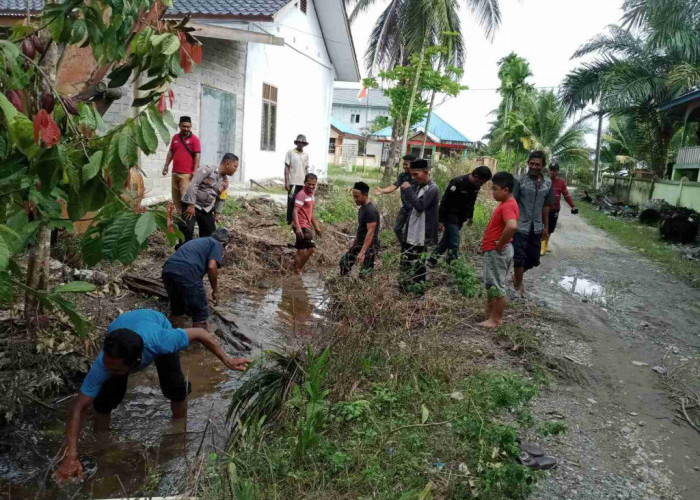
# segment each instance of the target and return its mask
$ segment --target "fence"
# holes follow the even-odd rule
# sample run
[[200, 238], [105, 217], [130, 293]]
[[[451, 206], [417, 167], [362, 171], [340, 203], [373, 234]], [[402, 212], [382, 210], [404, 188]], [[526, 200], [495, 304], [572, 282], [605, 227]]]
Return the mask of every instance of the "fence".
[[654, 180], [638, 179], [629, 177], [603, 176], [603, 186], [612, 188], [614, 196], [620, 200], [633, 205], [641, 205], [652, 199], [661, 199], [672, 205], [685, 207], [700, 211], [700, 182], [661, 180]]

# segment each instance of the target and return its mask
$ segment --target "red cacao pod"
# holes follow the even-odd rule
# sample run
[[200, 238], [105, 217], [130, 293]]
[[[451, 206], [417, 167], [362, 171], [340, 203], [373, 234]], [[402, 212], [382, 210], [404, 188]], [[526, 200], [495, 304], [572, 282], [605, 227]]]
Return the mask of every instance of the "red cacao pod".
[[33, 60], [36, 55], [36, 49], [34, 43], [29, 39], [25, 39], [21, 45], [21, 50], [24, 55], [28, 58]]
[[31, 35], [30, 39], [36, 50], [40, 55], [44, 55], [44, 54], [46, 50], [47, 46], [46, 42], [36, 35]]
[[76, 101], [73, 97], [62, 98], [62, 103], [67, 113], [75, 116], [79, 115], [79, 112]]
[[13, 105], [18, 111], [23, 112], [23, 105], [22, 94], [20, 90], [10, 90], [5, 93], [7, 98]]
[[53, 95], [47, 92], [41, 96], [40, 104], [41, 108], [45, 110], [49, 114], [53, 111], [55, 103]]

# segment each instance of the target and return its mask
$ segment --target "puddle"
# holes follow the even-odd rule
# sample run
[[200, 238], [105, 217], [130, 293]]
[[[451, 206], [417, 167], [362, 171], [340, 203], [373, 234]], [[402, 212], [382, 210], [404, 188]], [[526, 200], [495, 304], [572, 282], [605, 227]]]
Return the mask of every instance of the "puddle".
[[593, 281], [583, 278], [575, 276], [564, 276], [558, 281], [559, 286], [567, 291], [579, 296], [583, 299], [601, 303], [605, 305], [607, 303], [605, 293], [605, 289], [599, 284]]
[[[81, 486], [70, 486], [58, 491], [46, 477], [51, 461], [62, 445], [66, 420], [72, 399], [68, 401], [52, 416], [48, 410], [41, 410], [38, 417], [26, 419], [0, 431], [0, 497], [15, 499], [107, 498], [135, 493], [147, 482], [157, 485], [158, 494], [164, 496], [178, 493], [199, 448], [207, 453], [225, 448], [226, 442], [225, 417], [231, 392], [238, 386], [240, 377], [227, 370], [206, 348], [196, 345], [181, 353], [182, 372], [192, 381], [193, 390], [189, 400], [187, 422], [172, 423], [169, 403], [160, 392], [155, 366], [130, 376], [128, 390], [123, 402], [112, 414], [110, 430], [103, 433], [94, 432], [92, 414], [85, 418], [79, 452], [95, 457], [98, 466], [96, 475]], [[318, 276], [308, 275], [303, 278], [291, 277], [271, 282], [269, 288], [239, 297], [229, 308], [240, 330], [253, 340], [253, 352], [237, 354], [253, 358], [266, 349], [279, 348], [286, 336], [303, 336], [324, 313], [322, 282]]]

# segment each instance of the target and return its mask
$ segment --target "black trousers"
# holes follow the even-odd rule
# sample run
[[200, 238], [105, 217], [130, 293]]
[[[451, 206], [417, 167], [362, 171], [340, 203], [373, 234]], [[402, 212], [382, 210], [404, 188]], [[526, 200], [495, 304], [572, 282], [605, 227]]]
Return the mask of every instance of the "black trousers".
[[411, 245], [407, 243], [402, 243], [402, 252], [400, 264], [400, 276], [399, 285], [403, 291], [408, 292], [408, 291], [419, 294], [423, 292], [422, 287], [426, 280], [427, 276], [426, 255], [427, 247], [423, 246]]
[[[181, 368], [178, 352], [157, 357], [154, 362], [156, 366], [161, 390], [166, 399], [176, 402], [184, 401], [191, 390], [191, 386], [186, 380]], [[93, 402], [94, 409], [99, 413], [105, 414], [109, 413], [117, 407], [123, 399], [127, 390], [128, 375], [111, 377], [103, 385], [98, 395]]]
[[183, 208], [182, 219], [178, 224], [178, 226], [185, 236], [185, 242], [191, 241], [194, 237], [195, 222], [199, 228], [199, 237], [207, 237], [212, 235], [216, 229], [215, 218], [215, 214], [214, 209], [208, 213], [195, 207], [195, 216], [186, 221], [184, 217], [184, 213], [190, 205], [183, 203]]
[[[346, 253], [342, 256], [340, 263], [340, 272], [341, 276], [345, 276], [349, 274], [357, 261], [358, 256], [362, 248], [362, 246], [355, 245]], [[360, 276], [373, 272], [375, 264], [375, 259], [378, 252], [378, 248], [374, 246], [370, 246], [367, 251], [365, 257], [360, 273]]]
[[287, 224], [291, 225], [293, 221], [293, 214], [295, 199], [297, 194], [303, 189], [303, 185], [292, 185], [288, 192], [287, 215]]

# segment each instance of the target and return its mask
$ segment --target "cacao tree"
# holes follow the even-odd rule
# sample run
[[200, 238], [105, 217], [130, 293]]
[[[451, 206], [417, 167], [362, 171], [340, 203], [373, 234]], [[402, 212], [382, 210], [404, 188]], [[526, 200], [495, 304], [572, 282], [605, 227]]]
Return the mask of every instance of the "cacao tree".
[[[202, 61], [201, 45], [191, 34], [185, 22], [165, 22], [163, 16], [172, 0], [101, 0], [97, 2], [70, 0], [57, 3], [47, 2], [40, 16], [14, 26], [8, 40], [0, 40], [0, 105], [0, 302], [10, 303], [18, 291], [28, 295], [24, 312], [29, 318], [43, 308], [64, 310], [81, 333], [87, 325], [63, 294], [92, 290], [92, 285], [74, 282], [48, 290], [48, 236], [53, 228], [73, 232], [75, 222], [89, 220], [91, 224], [82, 241], [83, 259], [89, 266], [104, 260], [132, 263], [157, 227], [173, 242], [179, 237], [165, 208], [143, 209], [130, 201], [127, 188], [130, 170], [137, 165], [140, 152], [146, 155], [155, 153], [161, 139], [167, 146], [176, 123], [170, 110], [175, 97], [169, 85], [178, 77]], [[107, 127], [102, 116], [110, 104], [109, 93], [135, 81], [138, 89], [132, 103], [136, 111], [122, 123]], [[71, 71], [61, 66], [79, 58], [91, 58], [85, 81], [66, 90], [56, 76]], [[26, 276], [17, 259], [30, 249]]]

